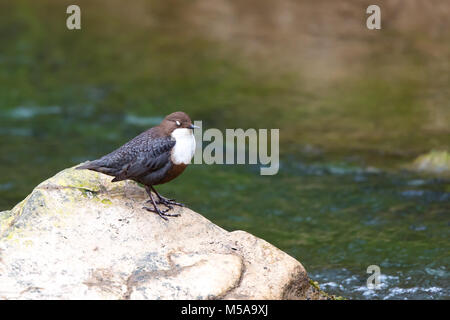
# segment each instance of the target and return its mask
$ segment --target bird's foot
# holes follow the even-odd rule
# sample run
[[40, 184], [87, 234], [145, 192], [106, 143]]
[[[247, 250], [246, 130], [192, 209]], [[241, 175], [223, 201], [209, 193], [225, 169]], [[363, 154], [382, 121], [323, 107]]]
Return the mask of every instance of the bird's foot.
[[157, 203], [166, 205], [166, 206], [170, 208], [172, 204], [173, 205], [179, 206], [181, 207], [185, 207], [185, 205], [181, 203], [177, 202], [173, 199], [168, 199], [164, 197], [160, 196], [159, 195], [159, 199]]
[[176, 217], [181, 215], [179, 214], [169, 214], [165, 212], [167, 212], [174, 208], [170, 206], [167, 206], [168, 208], [164, 210], [160, 210], [157, 206], [154, 206], [154, 208], [146, 207], [144, 205], [143, 209], [145, 209], [148, 211], [157, 213], [160, 217], [167, 221], [168, 220], [167, 217]]

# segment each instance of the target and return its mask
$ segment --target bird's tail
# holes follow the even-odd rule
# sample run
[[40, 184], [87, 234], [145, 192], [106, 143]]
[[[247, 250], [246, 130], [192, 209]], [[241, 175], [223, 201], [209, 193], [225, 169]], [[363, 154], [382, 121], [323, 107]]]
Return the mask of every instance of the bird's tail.
[[97, 159], [99, 160], [90, 161], [75, 168], [75, 169], [79, 170], [86, 169], [106, 174], [110, 175], [114, 175], [114, 174], [116, 170], [113, 168], [107, 167], [103, 161], [100, 161], [103, 159]]
[[83, 164], [75, 168], [76, 170], [89, 169], [93, 169], [97, 166], [93, 163], [96, 161], [90, 161], [88, 162]]

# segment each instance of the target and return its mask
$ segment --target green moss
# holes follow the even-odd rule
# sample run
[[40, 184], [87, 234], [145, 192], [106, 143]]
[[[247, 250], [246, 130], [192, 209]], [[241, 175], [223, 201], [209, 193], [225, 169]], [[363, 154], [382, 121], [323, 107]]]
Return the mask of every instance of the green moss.
[[101, 204], [102, 203], [106, 205], [112, 205], [112, 201], [108, 199], [105, 199], [101, 200]]
[[93, 192], [92, 190], [87, 189], [78, 187], [78, 189], [82, 192], [83, 196], [90, 198], [95, 197], [97, 194], [97, 192]]
[[410, 167], [414, 170], [430, 173], [442, 174], [447, 176], [450, 175], [450, 152], [434, 150], [426, 154], [422, 155], [415, 159]]
[[65, 186], [80, 189], [86, 196], [88, 192], [95, 194], [101, 191], [101, 187], [99, 173], [95, 173], [84, 170], [77, 170], [74, 168], [70, 168], [55, 176], [54, 179], [57, 184], [61, 186]]
[[318, 282], [311, 279], [309, 279], [309, 282], [311, 286], [319, 292], [319, 294], [327, 299], [332, 300], [347, 300], [341, 296], [330, 295], [322, 290], [321, 290]]
[[8, 211], [1, 211], [0, 214], [0, 222], [11, 217], [11, 210], [6, 210]]
[[12, 211], [3, 211], [1, 212], [0, 213], [0, 235], [10, 226], [12, 221], [14, 218]]

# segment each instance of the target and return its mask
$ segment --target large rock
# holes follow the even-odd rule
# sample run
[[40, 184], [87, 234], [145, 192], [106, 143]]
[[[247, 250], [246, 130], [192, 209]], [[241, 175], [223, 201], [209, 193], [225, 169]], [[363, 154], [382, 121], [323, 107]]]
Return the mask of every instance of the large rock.
[[413, 170], [417, 171], [436, 175], [446, 177], [450, 177], [450, 153], [446, 151], [439, 151], [435, 150], [423, 155], [422, 155], [415, 159], [413, 163], [409, 167]]
[[0, 212], [0, 299], [237, 299], [292, 299], [311, 298], [311, 290], [306, 271], [299, 262], [265, 241], [243, 231], [228, 232], [214, 224], [199, 214], [186, 208], [176, 208], [182, 215], [165, 221], [155, 214], [141, 209], [146, 197], [144, 189], [130, 181], [111, 183], [111, 177], [86, 170], [75, 170], [71, 168], [61, 172], [37, 186], [30, 195], [10, 211]]

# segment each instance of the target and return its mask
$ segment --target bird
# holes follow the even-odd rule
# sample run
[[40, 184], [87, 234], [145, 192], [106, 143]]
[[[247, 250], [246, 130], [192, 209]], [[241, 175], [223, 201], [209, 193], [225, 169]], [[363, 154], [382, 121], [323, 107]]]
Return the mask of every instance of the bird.
[[[180, 215], [166, 213], [172, 209], [174, 205], [183, 207], [185, 205], [164, 197], [157, 192], [154, 186], [166, 183], [176, 178], [184, 171], [194, 155], [196, 144], [193, 129], [197, 128], [186, 113], [178, 111], [166, 116], [160, 124], [145, 131], [112, 152], [100, 158], [78, 166], [76, 169], [86, 169], [113, 176], [112, 182], [130, 179], [143, 185], [150, 199], [145, 203], [151, 203], [153, 208], [145, 206], [142, 208], [156, 213], [165, 220], [169, 217], [175, 217]], [[167, 209], [162, 210], [158, 208], [156, 204], [164, 204]], [[159, 198], [155, 201], [151, 191]]]

